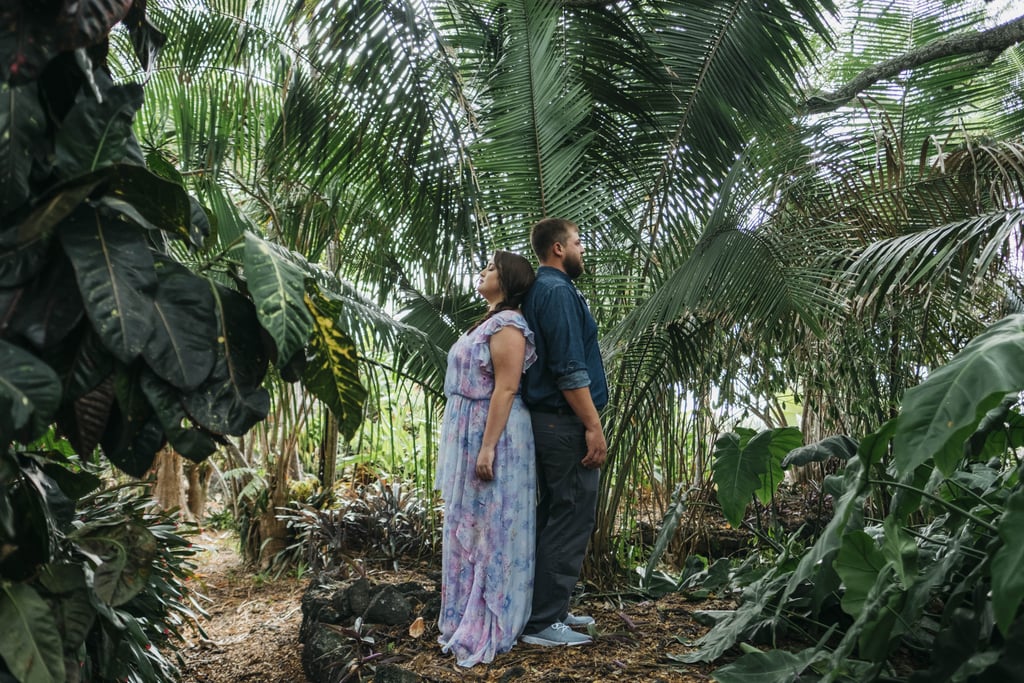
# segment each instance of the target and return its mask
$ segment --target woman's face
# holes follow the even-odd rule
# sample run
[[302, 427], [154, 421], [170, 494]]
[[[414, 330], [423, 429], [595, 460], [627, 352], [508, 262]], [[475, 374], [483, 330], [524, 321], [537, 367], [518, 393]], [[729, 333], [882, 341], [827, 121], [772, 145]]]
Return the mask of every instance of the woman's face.
[[501, 288], [498, 270], [492, 259], [480, 273], [477, 286], [477, 291], [489, 304], [493, 305], [498, 303], [504, 298]]

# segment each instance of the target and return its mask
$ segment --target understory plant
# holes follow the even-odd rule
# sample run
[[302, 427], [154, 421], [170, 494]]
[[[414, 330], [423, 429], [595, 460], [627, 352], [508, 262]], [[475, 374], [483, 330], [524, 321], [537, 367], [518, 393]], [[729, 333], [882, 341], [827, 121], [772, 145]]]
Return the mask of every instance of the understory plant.
[[[831, 456], [848, 458], [844, 471], [824, 482], [834, 497], [834, 515], [820, 536], [806, 548], [794, 537], [768, 566], [749, 563], [730, 577], [739, 602], [735, 611], [715, 615], [716, 624], [681, 661], [713, 661], [737, 646], [746, 653], [713, 674], [722, 683], [757, 680], [767, 682], [810, 681], [905, 681], [913, 683], [1020, 680], [1019, 653], [1024, 642], [1024, 624], [1020, 609], [1024, 594], [1024, 488], [1021, 483], [1019, 449], [1024, 446], [1024, 419], [1016, 408], [1024, 385], [1024, 315], [1016, 314], [999, 321], [969, 343], [957, 356], [906, 393], [898, 416], [858, 442], [845, 436], [791, 451], [790, 462]], [[781, 649], [781, 640], [813, 643], [801, 650]]]
[[166, 442], [185, 457], [202, 462], [232, 435], [242, 435], [267, 415], [269, 397], [263, 383], [269, 364], [325, 403], [347, 439], [360, 421], [363, 390], [357, 377], [354, 344], [338, 325], [342, 304], [326, 290], [316, 268], [253, 232], [223, 233], [185, 188], [172, 165], [147, 155], [134, 136], [131, 123], [144, 98], [140, 84], [115, 84], [106, 63], [110, 30], [123, 22], [144, 70], [152, 68], [165, 37], [146, 21], [144, 0], [80, 0], [45, 3], [23, 0], [0, 8], [7, 38], [0, 47], [0, 393], [0, 677], [33, 682], [92, 680], [169, 680], [173, 673], [156, 654], [176, 608], [162, 597], [181, 594], [181, 572], [154, 569], [181, 541], [158, 523], [138, 522], [139, 512], [93, 519], [81, 506], [95, 504], [96, 477], [70, 464], [60, 451], [28, 446], [48, 432], [65, 439], [84, 462], [101, 456], [130, 476], [143, 477]]
[[[54, 453], [23, 453], [24, 463], [8, 493], [13, 505], [31, 510], [33, 518], [47, 521], [47, 548], [32, 545], [6, 549], [3, 564], [5, 579], [0, 585], [0, 680], [35, 681], [178, 681], [181, 675], [173, 652], [180, 644], [184, 630], [201, 629], [197, 620], [204, 613], [187, 580], [194, 572], [193, 527], [179, 525], [172, 513], [155, 508], [148, 483], [133, 483], [103, 486], [97, 475]], [[13, 471], [8, 468], [0, 480], [6, 485]]]
[[355, 560], [384, 562], [396, 571], [401, 560], [420, 560], [435, 557], [440, 544], [438, 519], [429, 497], [413, 484], [379, 475], [374, 480], [356, 484], [339, 484], [330, 500], [321, 495], [314, 501], [296, 501], [278, 513], [287, 522], [294, 539], [280, 563], [300, 563], [315, 573], [359, 564]]

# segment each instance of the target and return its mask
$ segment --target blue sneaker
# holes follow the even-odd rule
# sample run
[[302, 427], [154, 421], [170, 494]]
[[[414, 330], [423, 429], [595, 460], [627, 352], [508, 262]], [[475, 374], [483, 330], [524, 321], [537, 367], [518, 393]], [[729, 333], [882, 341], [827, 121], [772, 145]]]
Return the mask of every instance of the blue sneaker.
[[557, 646], [571, 646], [580, 645], [592, 642], [591, 638], [573, 631], [563, 623], [557, 622], [537, 633], [521, 636], [521, 642], [548, 647]]
[[595, 621], [591, 616], [585, 615], [574, 615], [570, 612], [562, 622], [567, 626], [573, 627], [588, 626], [595, 623]]

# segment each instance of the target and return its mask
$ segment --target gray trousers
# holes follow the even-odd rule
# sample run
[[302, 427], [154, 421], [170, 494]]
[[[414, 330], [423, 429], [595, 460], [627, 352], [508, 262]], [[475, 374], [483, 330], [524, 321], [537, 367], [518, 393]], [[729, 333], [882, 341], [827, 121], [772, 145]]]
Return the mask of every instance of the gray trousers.
[[531, 617], [524, 630], [525, 634], [536, 633], [566, 617], [572, 592], [579, 577], [589, 539], [595, 523], [600, 470], [584, 468], [580, 462], [586, 454], [585, 430], [576, 415], [531, 412], [536, 449], [538, 488], [536, 566]]

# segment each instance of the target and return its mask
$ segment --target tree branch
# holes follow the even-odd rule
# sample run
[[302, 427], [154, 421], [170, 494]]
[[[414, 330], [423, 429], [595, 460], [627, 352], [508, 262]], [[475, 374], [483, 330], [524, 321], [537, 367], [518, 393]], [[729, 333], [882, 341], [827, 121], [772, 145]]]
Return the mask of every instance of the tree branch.
[[866, 69], [836, 91], [822, 93], [807, 98], [803, 106], [808, 114], [835, 110], [878, 81], [890, 78], [903, 71], [937, 60], [954, 56], [981, 54], [990, 62], [1005, 50], [1024, 39], [1024, 15], [985, 31], [969, 34], [956, 34], [938, 40]]

